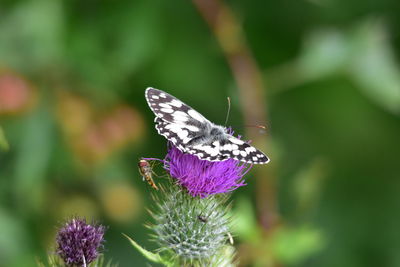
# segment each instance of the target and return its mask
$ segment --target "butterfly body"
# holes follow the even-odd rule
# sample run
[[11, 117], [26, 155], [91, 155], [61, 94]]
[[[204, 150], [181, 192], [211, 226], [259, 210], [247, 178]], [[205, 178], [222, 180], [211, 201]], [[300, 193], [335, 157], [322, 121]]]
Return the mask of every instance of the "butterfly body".
[[213, 143], [215, 141], [222, 141], [226, 139], [227, 137], [226, 131], [227, 131], [224, 127], [212, 124], [205, 124], [202, 128], [200, 125], [198, 133], [196, 134], [192, 134], [193, 137], [187, 143], [188, 146], [192, 147], [197, 145], [201, 145], [209, 142]]
[[145, 95], [149, 106], [156, 116], [155, 121], [155, 126], [159, 134], [164, 136], [180, 150], [185, 153], [196, 155], [199, 159], [211, 161], [223, 161], [231, 158], [239, 161], [256, 164], [264, 164], [269, 161], [268, 157], [262, 152], [242, 140], [239, 139], [230, 134], [227, 128], [213, 123], [208, 120], [192, 108], [171, 95], [157, 89], [147, 87]]

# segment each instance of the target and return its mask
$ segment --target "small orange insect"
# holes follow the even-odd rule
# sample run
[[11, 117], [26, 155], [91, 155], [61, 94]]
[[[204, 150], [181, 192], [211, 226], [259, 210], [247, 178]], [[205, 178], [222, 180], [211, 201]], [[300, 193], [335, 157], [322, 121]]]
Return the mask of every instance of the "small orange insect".
[[143, 180], [146, 180], [151, 187], [157, 190], [158, 190], [158, 188], [153, 179], [153, 172], [152, 167], [148, 161], [143, 159], [142, 159], [138, 161], [139, 173], [143, 176]]

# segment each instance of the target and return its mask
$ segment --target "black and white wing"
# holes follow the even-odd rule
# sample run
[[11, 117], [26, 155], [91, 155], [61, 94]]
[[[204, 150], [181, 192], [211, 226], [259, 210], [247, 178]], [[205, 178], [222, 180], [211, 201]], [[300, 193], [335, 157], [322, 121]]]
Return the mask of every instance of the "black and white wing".
[[206, 118], [189, 106], [171, 95], [155, 88], [147, 88], [145, 94], [146, 99], [151, 109], [156, 116], [155, 120], [156, 128], [159, 134], [164, 136], [183, 152], [190, 153], [190, 151], [188, 143], [194, 138], [201, 138], [204, 134], [204, 129], [210, 128], [212, 124]]
[[151, 88], [147, 88], [145, 94], [146, 99], [151, 109], [156, 116], [155, 121], [155, 126], [159, 134], [165, 137], [174, 144], [177, 148], [183, 152], [195, 155], [200, 159], [211, 161], [223, 161], [232, 158], [244, 162], [256, 164], [263, 164], [268, 163], [269, 159], [265, 154], [247, 143], [231, 135], [225, 133], [221, 136], [210, 136], [205, 134], [205, 130], [215, 127], [221, 127], [214, 125], [203, 116], [192, 108], [169, 94], [157, 89]]
[[201, 159], [206, 159], [210, 161], [223, 161], [231, 158], [240, 161], [253, 164], [265, 164], [269, 162], [269, 158], [262, 152], [254, 147], [250, 145], [246, 142], [226, 133], [223, 139], [216, 140], [206, 143], [198, 144], [191, 147], [190, 153], [196, 155]]
[[191, 149], [187, 144], [195, 137], [193, 132], [189, 131], [188, 127], [190, 127], [189, 125], [174, 123], [170, 123], [156, 116], [155, 121], [155, 127], [158, 133], [166, 138], [173, 143], [175, 147], [176, 147], [183, 152], [193, 154]]
[[157, 89], [150, 87], [146, 89], [145, 96], [149, 106], [156, 116], [170, 123], [187, 125], [200, 126], [200, 127], [205, 124], [212, 124], [206, 118], [189, 106], [178, 99], [167, 93]]
[[[155, 118], [155, 126], [159, 134], [165, 137], [174, 144], [177, 148], [183, 152], [195, 155], [201, 160], [216, 161], [223, 161], [231, 158], [243, 162], [255, 164], [265, 164], [269, 162], [269, 158], [264, 153], [240, 139], [228, 134], [223, 139], [211, 141], [203, 140], [206, 141], [196, 145], [190, 146], [186, 144], [192, 139], [186, 135], [187, 130], [185, 126], [180, 124], [171, 124], [157, 117]], [[183, 131], [184, 136], [180, 135]]]

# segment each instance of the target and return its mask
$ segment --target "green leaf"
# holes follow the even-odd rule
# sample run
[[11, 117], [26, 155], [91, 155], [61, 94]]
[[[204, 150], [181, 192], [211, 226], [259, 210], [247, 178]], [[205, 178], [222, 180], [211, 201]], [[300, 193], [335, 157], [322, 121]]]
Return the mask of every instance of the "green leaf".
[[172, 264], [166, 261], [158, 254], [151, 252], [147, 250], [142, 247], [128, 236], [122, 233], [130, 242], [132, 245], [134, 247], [145, 257], [149, 260], [156, 263], [160, 263], [165, 265], [166, 266], [173, 266]]
[[0, 126], [0, 149], [5, 150], [3, 151], [8, 151], [9, 149], [9, 145], [6, 139], [3, 129]]

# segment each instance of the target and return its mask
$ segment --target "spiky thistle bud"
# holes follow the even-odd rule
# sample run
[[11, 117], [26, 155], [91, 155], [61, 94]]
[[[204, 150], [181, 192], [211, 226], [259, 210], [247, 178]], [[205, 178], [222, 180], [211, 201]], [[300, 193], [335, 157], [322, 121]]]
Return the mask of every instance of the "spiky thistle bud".
[[160, 246], [160, 252], [174, 259], [175, 263], [181, 266], [218, 266], [221, 259], [217, 256], [222, 252], [222, 248], [227, 244], [230, 220], [227, 214], [226, 198], [222, 196], [211, 196], [207, 198], [192, 197], [178, 185], [174, 184], [162, 190], [162, 198], [157, 200], [157, 210], [152, 214], [156, 223], [151, 227], [155, 233], [154, 237]]
[[57, 248], [56, 252], [63, 260], [67, 266], [86, 266], [92, 262], [98, 257], [103, 246], [104, 241], [103, 237], [105, 231], [105, 227], [101, 225], [93, 225], [87, 224], [85, 219], [75, 218], [68, 222], [58, 231], [56, 239], [57, 243]]

